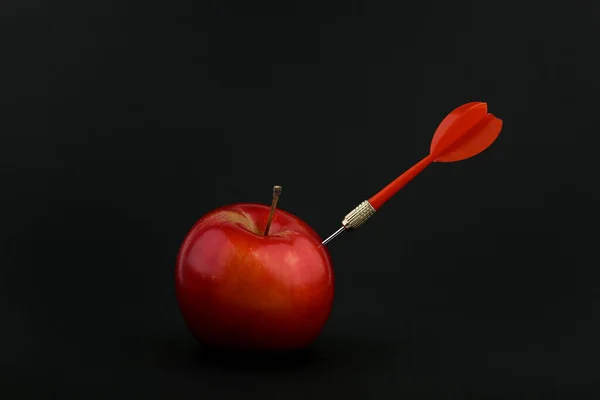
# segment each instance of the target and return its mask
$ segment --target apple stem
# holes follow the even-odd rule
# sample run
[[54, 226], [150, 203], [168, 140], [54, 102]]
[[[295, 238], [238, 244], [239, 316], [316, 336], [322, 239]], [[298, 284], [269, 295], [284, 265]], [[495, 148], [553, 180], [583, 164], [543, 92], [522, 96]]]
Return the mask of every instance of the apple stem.
[[267, 236], [269, 232], [270, 228], [278, 201], [280, 196], [282, 192], [282, 187], [280, 186], [274, 186], [273, 189], [273, 194], [270, 212], [263, 236]]

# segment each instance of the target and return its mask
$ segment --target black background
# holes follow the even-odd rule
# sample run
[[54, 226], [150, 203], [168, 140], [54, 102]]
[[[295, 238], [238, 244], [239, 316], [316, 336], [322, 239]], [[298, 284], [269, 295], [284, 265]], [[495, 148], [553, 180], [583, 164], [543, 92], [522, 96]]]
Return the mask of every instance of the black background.
[[[592, 1], [548, 2], [329, 2], [283, 1], [276, 3], [81, 1], [70, 4], [29, 0], [4, 0], [0, 6], [0, 179], [1, 185], [0, 300], [0, 397], [5, 398], [287, 398], [452, 398], [592, 398], [600, 369], [596, 236], [598, 118], [600, 6]], [[212, 208], [235, 202], [270, 202], [272, 184], [285, 188], [279, 206], [301, 217], [324, 237], [337, 228], [344, 214], [427, 154], [430, 138], [441, 119], [456, 106], [469, 101], [487, 101], [491, 112], [505, 120], [503, 133], [488, 151], [461, 163], [432, 165], [361, 229], [334, 240], [330, 246], [336, 272], [336, 302], [328, 325], [312, 349], [299, 355], [248, 362], [235, 357], [205, 357], [183, 324], [175, 301], [173, 271], [178, 246], [193, 223]]]

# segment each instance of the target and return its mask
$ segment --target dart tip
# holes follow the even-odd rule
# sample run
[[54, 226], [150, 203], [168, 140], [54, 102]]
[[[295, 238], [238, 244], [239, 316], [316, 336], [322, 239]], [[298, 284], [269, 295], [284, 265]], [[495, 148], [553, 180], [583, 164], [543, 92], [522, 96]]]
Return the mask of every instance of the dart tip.
[[344, 226], [342, 226], [335, 232], [322, 242], [323, 247], [324, 246], [326, 245], [339, 235], [346, 230]]

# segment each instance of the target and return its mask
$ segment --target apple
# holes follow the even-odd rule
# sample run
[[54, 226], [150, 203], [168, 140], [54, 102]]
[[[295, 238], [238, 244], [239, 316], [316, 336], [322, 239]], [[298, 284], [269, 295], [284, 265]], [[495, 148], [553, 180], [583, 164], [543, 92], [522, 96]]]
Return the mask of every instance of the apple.
[[329, 317], [334, 297], [334, 278], [330, 255], [316, 232], [299, 218], [285, 211], [259, 204], [235, 204], [216, 209], [203, 216], [186, 236], [178, 253], [176, 267], [176, 294], [182, 316], [189, 329], [198, 341], [210, 347], [249, 350], [293, 350], [305, 347], [317, 338]]

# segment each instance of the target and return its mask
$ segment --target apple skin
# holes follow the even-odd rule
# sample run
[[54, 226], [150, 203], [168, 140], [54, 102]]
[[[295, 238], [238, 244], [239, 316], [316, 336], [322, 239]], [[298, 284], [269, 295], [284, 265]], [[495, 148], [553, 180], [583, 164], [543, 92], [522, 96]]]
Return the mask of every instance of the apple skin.
[[213, 348], [241, 350], [296, 350], [307, 346], [317, 338], [329, 317], [334, 298], [334, 279], [331, 259], [318, 234], [298, 217], [279, 209], [275, 211], [269, 234], [263, 236], [270, 208], [259, 204], [234, 204], [214, 210], [205, 215], [195, 224], [181, 245], [176, 264], [176, 290], [180, 311], [189, 329], [199, 342]]

